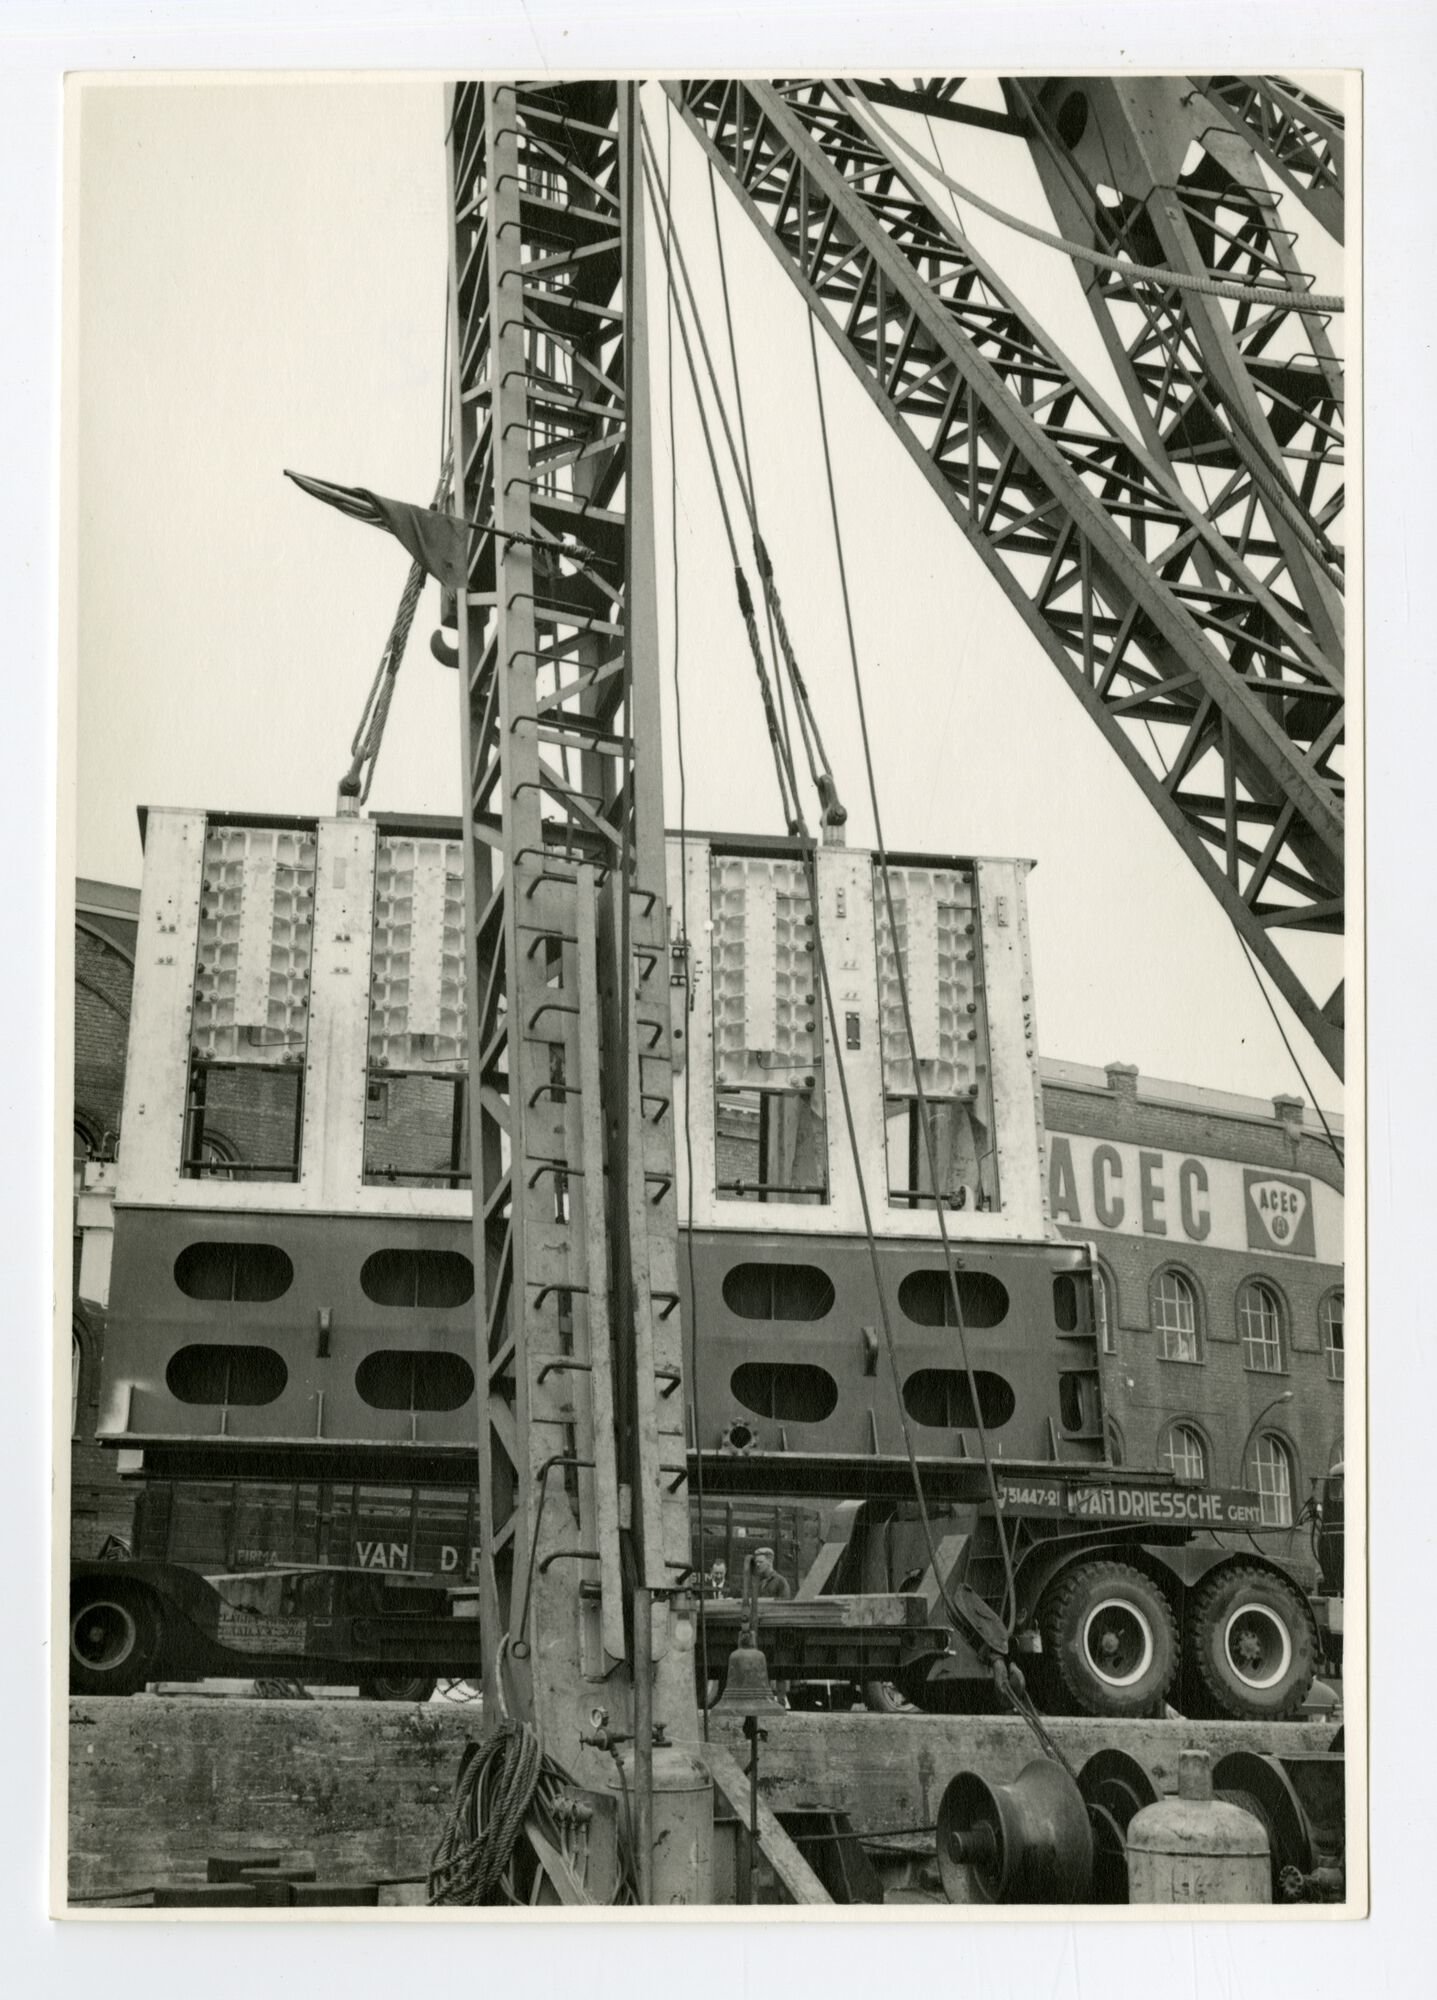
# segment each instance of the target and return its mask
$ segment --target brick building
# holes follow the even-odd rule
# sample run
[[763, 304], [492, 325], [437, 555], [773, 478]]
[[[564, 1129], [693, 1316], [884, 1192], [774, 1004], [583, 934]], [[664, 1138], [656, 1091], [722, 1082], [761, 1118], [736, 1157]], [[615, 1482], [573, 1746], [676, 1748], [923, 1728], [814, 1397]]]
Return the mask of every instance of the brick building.
[[1115, 1062], [1103, 1070], [1050, 1060], [1043, 1067], [1052, 1215], [1066, 1236], [1093, 1243], [1101, 1263], [1100, 1344], [1112, 1450], [1134, 1467], [1162, 1466], [1224, 1486], [1258, 1488], [1267, 1518], [1279, 1524], [1296, 1515], [1316, 1479], [1342, 1457], [1344, 1432], [1342, 1166], [1318, 1119], [1292, 1096], [1263, 1101], [1140, 1078], [1133, 1067]]
[[75, 1067], [74, 1142], [76, 1160], [113, 1156], [120, 1119], [140, 892], [80, 879], [76, 885], [75, 942]]
[[80, 878], [76, 883], [73, 1158], [74, 1214], [71, 1346], [71, 1547], [74, 1554], [95, 1554], [110, 1534], [128, 1536], [132, 1502], [119, 1479], [115, 1455], [95, 1444], [108, 1284], [114, 1168], [120, 1126], [139, 902], [139, 891]]

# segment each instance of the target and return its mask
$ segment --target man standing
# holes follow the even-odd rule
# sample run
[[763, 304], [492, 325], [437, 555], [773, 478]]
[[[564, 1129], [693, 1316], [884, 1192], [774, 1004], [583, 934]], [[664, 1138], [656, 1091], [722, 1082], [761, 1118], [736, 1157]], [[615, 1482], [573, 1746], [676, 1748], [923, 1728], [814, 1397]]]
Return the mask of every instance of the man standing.
[[774, 1550], [768, 1547], [759, 1547], [753, 1553], [752, 1562], [755, 1594], [760, 1597], [777, 1600], [787, 1600], [792, 1596], [791, 1588], [786, 1578], [775, 1570], [774, 1563]]
[[[748, 1587], [754, 1599], [763, 1598], [778, 1601], [788, 1600], [792, 1593], [787, 1579], [774, 1568], [774, 1549], [764, 1546], [754, 1551], [749, 1564], [750, 1575]], [[776, 1680], [772, 1686], [776, 1698], [787, 1708], [788, 1702], [789, 1682]]]

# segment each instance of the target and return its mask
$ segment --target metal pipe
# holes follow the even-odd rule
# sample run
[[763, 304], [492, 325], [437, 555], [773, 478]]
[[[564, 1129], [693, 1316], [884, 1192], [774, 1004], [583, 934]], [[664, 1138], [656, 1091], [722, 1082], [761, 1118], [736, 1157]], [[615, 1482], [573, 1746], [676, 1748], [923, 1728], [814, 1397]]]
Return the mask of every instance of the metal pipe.
[[1260, 1410], [1250, 1426], [1238, 1455], [1237, 1478], [1243, 1490], [1248, 1490], [1246, 1486], [1246, 1470], [1247, 1452], [1261, 1424], [1274, 1408], [1294, 1400], [1294, 1392], [1290, 1389], [1274, 1398]]
[[755, 1901], [755, 1881], [759, 1848], [758, 1831], [759, 1784], [759, 1743], [763, 1733], [756, 1717], [748, 1717], [745, 1726], [745, 1733], [749, 1734], [752, 1746], [749, 1769], [749, 1822], [746, 1846], [746, 1862], [743, 1901], [751, 1906]]
[[654, 1812], [653, 1777], [653, 1697], [652, 1594], [646, 1586], [635, 1586], [633, 1599], [634, 1633], [633, 1685], [634, 1693], [634, 1762], [635, 1830], [638, 1901], [642, 1907], [653, 1904], [653, 1852]]

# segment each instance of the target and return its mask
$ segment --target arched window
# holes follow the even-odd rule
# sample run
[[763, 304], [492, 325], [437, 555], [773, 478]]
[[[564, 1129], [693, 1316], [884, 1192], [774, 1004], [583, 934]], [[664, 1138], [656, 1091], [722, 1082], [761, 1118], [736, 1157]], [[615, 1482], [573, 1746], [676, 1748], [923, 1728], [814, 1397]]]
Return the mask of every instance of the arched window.
[[1170, 1426], [1165, 1436], [1160, 1456], [1162, 1466], [1171, 1471], [1178, 1480], [1187, 1483], [1202, 1483], [1206, 1477], [1206, 1452], [1203, 1438], [1191, 1424], [1177, 1423]]
[[1116, 1352], [1114, 1312], [1109, 1274], [1102, 1267], [1095, 1265], [1093, 1271], [1093, 1295], [1095, 1323], [1100, 1353], [1111, 1355]]
[[72, 1408], [71, 1437], [77, 1436], [82, 1380], [83, 1357], [82, 1346], [78, 1333], [72, 1329]]
[[1116, 1467], [1121, 1467], [1125, 1460], [1125, 1441], [1122, 1429], [1114, 1417], [1109, 1415], [1105, 1418], [1104, 1427], [1105, 1440], [1109, 1462]]
[[1168, 1269], [1158, 1273], [1153, 1284], [1151, 1307], [1152, 1324], [1159, 1338], [1159, 1355], [1166, 1360], [1195, 1363], [1200, 1360], [1198, 1339], [1196, 1294], [1190, 1281], [1179, 1271]]
[[1284, 1367], [1281, 1309], [1275, 1292], [1264, 1282], [1253, 1280], [1244, 1284], [1238, 1294], [1237, 1309], [1237, 1324], [1243, 1350], [1245, 1366], [1255, 1372], [1280, 1373]]
[[1259, 1494], [1262, 1525], [1272, 1527], [1290, 1527], [1293, 1522], [1292, 1498], [1294, 1483], [1292, 1452], [1286, 1442], [1275, 1433], [1267, 1432], [1256, 1438], [1252, 1452], [1252, 1476], [1249, 1483]]
[[1319, 1304], [1319, 1325], [1323, 1349], [1327, 1360], [1327, 1372], [1332, 1381], [1342, 1381], [1344, 1373], [1344, 1293], [1340, 1289], [1327, 1293]]

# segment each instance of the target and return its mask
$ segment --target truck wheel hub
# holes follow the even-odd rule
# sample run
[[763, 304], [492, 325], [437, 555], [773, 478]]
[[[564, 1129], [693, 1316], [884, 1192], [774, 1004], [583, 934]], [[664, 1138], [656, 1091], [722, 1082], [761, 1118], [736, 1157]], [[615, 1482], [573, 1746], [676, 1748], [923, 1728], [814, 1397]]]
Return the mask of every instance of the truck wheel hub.
[[1292, 1642], [1285, 1621], [1267, 1606], [1249, 1602], [1237, 1607], [1230, 1615], [1224, 1630], [1224, 1645], [1230, 1668], [1245, 1686], [1258, 1691], [1280, 1685], [1292, 1663]]
[[121, 1604], [107, 1602], [89, 1605], [76, 1615], [72, 1624], [72, 1653], [84, 1666], [97, 1670], [113, 1670], [123, 1664], [135, 1647], [137, 1636], [134, 1616]]
[[1127, 1688], [1139, 1682], [1151, 1667], [1154, 1656], [1154, 1639], [1151, 1625], [1140, 1607], [1127, 1598], [1113, 1597], [1102, 1600], [1089, 1611], [1083, 1625], [1083, 1648], [1092, 1670], [1108, 1685]]

